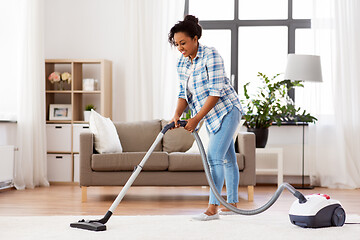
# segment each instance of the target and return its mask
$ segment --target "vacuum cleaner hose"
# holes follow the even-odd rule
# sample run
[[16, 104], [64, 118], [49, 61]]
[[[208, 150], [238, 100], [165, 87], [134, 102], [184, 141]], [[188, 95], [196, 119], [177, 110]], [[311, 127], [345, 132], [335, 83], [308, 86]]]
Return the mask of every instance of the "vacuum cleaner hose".
[[207, 160], [206, 154], [202, 142], [196, 131], [192, 133], [197, 143], [201, 156], [203, 165], [208, 183], [215, 196], [220, 202], [224, 206], [228, 209], [238, 214], [245, 215], [253, 215], [261, 213], [265, 211], [273, 205], [279, 197], [284, 189], [285, 188], [289, 190], [296, 198], [298, 198], [300, 203], [304, 203], [307, 201], [303, 194], [296, 190], [294, 187], [287, 183], [280, 185], [276, 192], [268, 202], [262, 206], [256, 209], [251, 210], [247, 210], [239, 209], [227, 203], [224, 198], [220, 195], [215, 186], [213, 179], [212, 180], [210, 169]]

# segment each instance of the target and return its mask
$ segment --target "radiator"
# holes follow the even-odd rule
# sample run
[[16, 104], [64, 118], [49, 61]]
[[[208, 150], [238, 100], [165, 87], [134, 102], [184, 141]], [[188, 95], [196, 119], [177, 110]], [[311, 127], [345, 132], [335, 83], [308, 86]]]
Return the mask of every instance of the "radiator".
[[0, 189], [2, 189], [9, 188], [14, 186], [13, 182], [14, 172], [15, 149], [15, 147], [11, 145], [7, 145], [5, 146], [0, 146]]

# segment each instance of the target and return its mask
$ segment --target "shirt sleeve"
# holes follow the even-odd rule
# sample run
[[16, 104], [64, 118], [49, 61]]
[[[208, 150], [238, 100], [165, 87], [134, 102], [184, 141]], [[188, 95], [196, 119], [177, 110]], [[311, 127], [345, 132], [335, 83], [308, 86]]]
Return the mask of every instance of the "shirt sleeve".
[[182, 98], [186, 100], [185, 94], [185, 90], [183, 85], [180, 81], [180, 89], [179, 93], [178, 98]]
[[212, 50], [207, 56], [206, 61], [206, 65], [208, 74], [209, 82], [209, 95], [211, 96], [215, 96], [222, 97], [224, 94], [225, 83], [226, 83], [223, 59], [217, 51], [216, 49], [212, 48]]

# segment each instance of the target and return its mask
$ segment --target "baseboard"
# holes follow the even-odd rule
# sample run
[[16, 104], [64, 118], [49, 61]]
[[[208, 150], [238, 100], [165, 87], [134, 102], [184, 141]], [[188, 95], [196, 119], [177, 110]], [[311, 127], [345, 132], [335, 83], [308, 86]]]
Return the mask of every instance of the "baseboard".
[[50, 186], [57, 186], [55, 185], [64, 186], [64, 185], [67, 186], [65, 185], [72, 186], [80, 186], [79, 183], [80, 182], [50, 182], [52, 181], [49, 182]]

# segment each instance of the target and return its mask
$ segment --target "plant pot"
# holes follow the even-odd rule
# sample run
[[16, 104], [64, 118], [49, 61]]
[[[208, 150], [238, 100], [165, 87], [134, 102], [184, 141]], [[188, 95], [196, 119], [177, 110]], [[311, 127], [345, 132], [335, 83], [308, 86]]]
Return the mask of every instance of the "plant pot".
[[84, 111], [84, 120], [85, 122], [89, 122], [89, 118], [90, 118], [91, 111]]
[[247, 128], [247, 132], [253, 132], [255, 134], [256, 138], [256, 148], [265, 148], [268, 138], [268, 128]]

